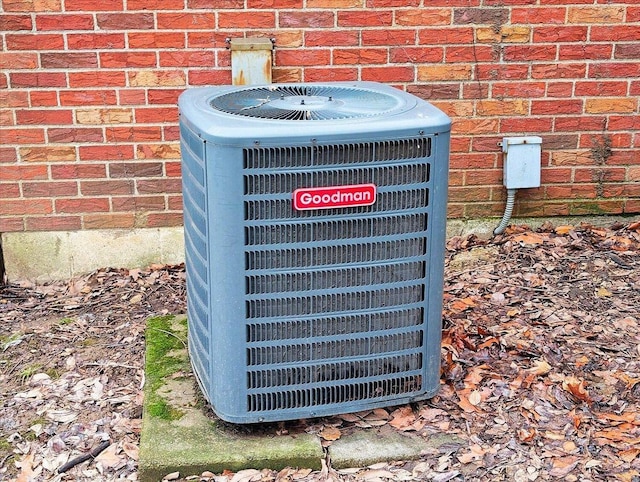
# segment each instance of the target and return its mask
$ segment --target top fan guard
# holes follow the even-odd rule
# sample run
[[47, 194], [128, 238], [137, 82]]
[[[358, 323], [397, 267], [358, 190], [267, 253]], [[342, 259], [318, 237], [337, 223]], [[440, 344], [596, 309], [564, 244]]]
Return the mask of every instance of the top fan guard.
[[355, 87], [316, 85], [276, 85], [244, 89], [220, 95], [209, 102], [214, 109], [230, 114], [256, 118], [286, 120], [327, 120], [360, 118], [387, 115], [400, 109], [404, 103], [400, 98], [381, 92]]

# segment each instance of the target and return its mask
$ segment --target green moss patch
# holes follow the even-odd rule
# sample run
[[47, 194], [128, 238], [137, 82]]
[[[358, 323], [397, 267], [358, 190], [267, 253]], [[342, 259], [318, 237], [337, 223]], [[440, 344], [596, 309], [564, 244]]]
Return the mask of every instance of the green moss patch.
[[186, 317], [163, 316], [154, 318], [148, 320], [145, 334], [146, 340], [146, 374], [145, 397], [145, 408], [151, 416], [167, 420], [173, 420], [178, 419], [183, 415], [182, 411], [172, 405], [158, 393], [162, 386], [177, 373], [190, 370], [186, 351]]

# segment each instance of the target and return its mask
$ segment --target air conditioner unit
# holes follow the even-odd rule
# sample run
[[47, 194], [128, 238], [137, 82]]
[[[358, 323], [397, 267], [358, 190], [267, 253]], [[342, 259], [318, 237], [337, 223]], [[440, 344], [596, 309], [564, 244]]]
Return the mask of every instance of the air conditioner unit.
[[181, 138], [190, 358], [202, 392], [222, 420], [245, 423], [317, 417], [409, 402], [434, 396], [439, 385], [442, 295], [450, 124], [448, 117], [424, 100], [391, 87], [372, 82], [355, 82], [197, 88], [185, 91], [179, 99]]

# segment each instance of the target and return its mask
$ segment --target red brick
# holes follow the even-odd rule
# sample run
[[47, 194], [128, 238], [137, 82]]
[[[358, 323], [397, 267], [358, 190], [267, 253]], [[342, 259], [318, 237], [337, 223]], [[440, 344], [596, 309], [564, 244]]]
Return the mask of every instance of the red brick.
[[100, 52], [100, 64], [102, 68], [119, 68], [136, 67], [140, 68], [155, 67], [157, 66], [157, 58], [155, 52], [138, 52], [134, 51], [116, 52], [107, 51], [109, 52]]
[[215, 8], [218, 9], [241, 9], [245, 7], [244, 0], [187, 0], [187, 5], [189, 9], [206, 9], [210, 10]]
[[128, 32], [127, 35], [129, 47], [131, 49], [169, 49], [173, 48], [180, 49], [185, 48], [185, 32]]
[[460, 83], [447, 83], [437, 82], [439, 83], [417, 84], [412, 84], [407, 87], [407, 91], [426, 100], [441, 99], [458, 99], [460, 95]]
[[169, 177], [180, 177], [181, 175], [181, 163], [179, 162], [166, 162], [165, 164], [165, 168], [166, 176]]
[[9, 31], [13, 31], [32, 30], [32, 21], [30, 15], [14, 14], [0, 14], [0, 31], [8, 32]]
[[170, 210], [181, 211], [183, 208], [183, 199], [182, 195], [176, 195], [174, 196], [168, 196], [167, 199], [167, 209]]
[[[451, 8], [416, 8], [414, 9], [400, 9], [395, 12], [395, 24], [402, 26], [416, 26], [449, 25], [451, 22]], [[376, 7], [381, 9], [381, 6]]]
[[547, 60], [552, 60], [556, 59], [557, 49], [555, 45], [511, 45], [509, 46], [505, 46], [503, 50], [503, 58], [507, 61], [524, 61]]
[[[258, 9], [297, 9], [302, 8], [303, 4], [303, 0], [247, 0], [247, 8], [251, 10]], [[319, 8], [319, 6], [314, 4], [312, 6], [313, 0], [308, 0], [307, 7], [310, 8]], [[317, 4], [318, 0], [316, 0]]]
[[498, 61], [500, 56], [498, 49], [493, 46], [480, 45], [476, 45], [471, 47], [465, 46], [446, 47], [445, 56], [446, 63], [467, 62], [481, 62]]
[[592, 168], [576, 168], [573, 181], [578, 183], [607, 182], [624, 182], [626, 178], [626, 168], [613, 168], [604, 166], [606, 167]]
[[97, 54], [93, 52], [79, 53], [72, 53], [67, 52], [63, 53], [40, 53], [41, 66], [46, 69], [63, 69], [86, 68], [94, 68], [98, 67], [98, 63]]
[[321, 66], [328, 65], [330, 62], [331, 53], [329, 49], [306, 49], [302, 50], [297, 49], [293, 50], [276, 50], [276, 61], [279, 66]]
[[59, 92], [61, 106], [78, 106], [101, 105], [116, 105], [117, 103], [116, 93], [112, 90], [95, 90], [63, 90]]
[[303, 81], [308, 82], [344, 81], [358, 81], [358, 72], [357, 68], [324, 67], [322, 68], [305, 68]]
[[33, 69], [38, 67], [38, 55], [35, 53], [12, 53], [0, 52], [0, 65], [6, 66], [10, 66], [11, 70], [28, 69]]
[[0, 183], [0, 188], [1, 198], [4, 199], [18, 198], [21, 196], [20, 189], [20, 185], [17, 183]]
[[123, 0], [102, 0], [98, 2], [94, 0], [65, 0], [65, 11], [85, 11], [89, 12], [100, 11], [123, 11]]
[[636, 41], [640, 40], [640, 26], [630, 25], [611, 25], [607, 26], [592, 26], [590, 32], [590, 41], [595, 42], [599, 41], [606, 42], [629, 41]]
[[426, 45], [432, 45], [461, 44], [472, 44], [474, 41], [474, 29], [467, 27], [451, 27], [447, 28], [427, 28], [419, 30], [418, 35], [419, 44]]
[[17, 160], [16, 149], [12, 147], [0, 147], [0, 163], [15, 163]]
[[35, 197], [48, 198], [59, 196], [73, 196], [77, 195], [78, 191], [77, 183], [72, 181], [64, 182], [59, 182], [54, 181], [50, 182], [24, 182], [22, 185], [22, 190], [24, 197], [31, 198]]
[[570, 215], [576, 215], [574, 216], [592, 214], [596, 212], [600, 214], [618, 214], [623, 212], [624, 202], [619, 200], [613, 201], [603, 201], [599, 200], [599, 201], [580, 203], [574, 203], [570, 205]]
[[125, 48], [124, 34], [120, 33], [103, 33], [97, 32], [95, 33], [71, 33], [67, 34], [67, 45], [69, 46], [69, 50], [91, 50], [114, 49], [121, 49]]
[[29, 107], [29, 93], [25, 91], [11, 90], [0, 90], [0, 104], [4, 107]]
[[416, 34], [415, 30], [396, 29], [390, 30], [382, 29], [384, 30], [363, 30], [361, 33], [362, 41], [362, 45], [367, 46], [392, 46], [396, 45], [409, 46], [416, 44]]
[[159, 54], [160, 61], [159, 63], [160, 67], [199, 67], [207, 67], [215, 65], [215, 53], [211, 51], [188, 51], [183, 50], [179, 51], [161, 51]]
[[180, 136], [179, 126], [175, 125], [166, 125], [162, 127], [164, 140], [168, 142], [174, 141], [179, 144]]
[[383, 64], [388, 62], [388, 53], [387, 49], [365, 49], [354, 48], [350, 49], [334, 49], [333, 54], [333, 60], [332, 64], [338, 65], [359, 64], [365, 65], [376, 64]]
[[576, 82], [575, 89], [575, 96], [624, 96], [627, 92], [627, 81], [584, 81], [582, 82]]
[[80, 181], [80, 191], [83, 196], [100, 196], [125, 195], [134, 194], [134, 182], [131, 180], [101, 180], [97, 181]]
[[547, 88], [547, 97], [566, 98], [573, 97], [573, 82], [567, 81], [568, 82], [561, 81], [556, 82], [549, 82]]
[[454, 10], [454, 24], [472, 24], [476, 25], [481, 24], [499, 25], [503, 24], [508, 20], [509, 12], [507, 8], [491, 8], [482, 7], [478, 8], [460, 8]]
[[156, 126], [131, 126], [129, 127], [105, 127], [105, 133], [106, 139], [110, 142], [133, 142], [158, 141], [162, 139], [162, 132], [160, 127]]
[[9, 215], [42, 214], [48, 214], [52, 212], [51, 200], [45, 199], [31, 199], [25, 200], [19, 199], [21, 200], [4, 200], [0, 205], [0, 216]]
[[[215, 28], [215, 13], [187, 13], [181, 12], [179, 13], [157, 13], [157, 28], [160, 30], [166, 29], [171, 30], [194, 30], [211, 29]], [[254, 26], [255, 27], [266, 26], [256, 24], [250, 22], [246, 25], [229, 25], [226, 27], [239, 28]], [[264, 13], [252, 12], [251, 15], [244, 14], [245, 18], [261, 17]], [[220, 28], [225, 28], [223, 25], [223, 14], [219, 13]], [[267, 14], [273, 16], [272, 12]], [[267, 27], [274, 25], [266, 25]]]
[[560, 116], [555, 121], [555, 130], [559, 132], [569, 132], [592, 131], [603, 131], [606, 126], [606, 118], [598, 116]]
[[503, 81], [508, 79], [521, 80], [529, 79], [529, 64], [480, 64], [476, 66], [476, 75], [479, 80], [496, 80]]
[[557, 99], [551, 100], [535, 100], [531, 102], [531, 114], [535, 115], [548, 114], [552, 115], [567, 114], [581, 114], [583, 111], [583, 104], [582, 100], [574, 99], [561, 100]]
[[180, 147], [178, 142], [171, 143], [146, 144], [138, 144], [136, 147], [136, 159], [180, 159]]
[[117, 160], [128, 160], [133, 158], [133, 146], [127, 144], [107, 145], [92, 146], [79, 146], [79, 156], [81, 161], [91, 161], [102, 160], [106, 161]]
[[165, 104], [176, 105], [179, 95], [185, 90], [183, 89], [149, 89], [148, 94], [148, 102], [150, 105], [159, 104]]
[[[183, 10], [183, 2], [176, 2], [173, 0], [127, 0], [127, 10], [131, 11], [140, 10], [149, 10], [153, 11], [160, 10]], [[226, 8], [224, 7], [220, 7], [216, 5], [216, 8]], [[209, 7], [213, 9], [213, 6]]]
[[279, 12], [278, 23], [278, 28], [334, 28], [335, 14], [329, 11], [282, 11], [284, 12]]
[[104, 164], [64, 164], [60, 165], [51, 165], [51, 175], [52, 179], [81, 179], [102, 178], [106, 177], [106, 169]]
[[82, 217], [83, 227], [86, 229], [102, 229], [107, 228], [111, 229], [116, 228], [132, 228], [135, 224], [135, 217], [133, 213], [120, 213], [116, 214], [110, 213], [108, 214], [84, 214]]
[[56, 91], [39, 91], [31, 90], [29, 94], [30, 103], [32, 107], [53, 107], [58, 106], [58, 97]]
[[388, 67], [363, 67], [361, 73], [362, 80], [368, 81], [391, 82], [411, 82], [415, 80], [414, 67], [400, 67], [390, 66]]
[[238, 37], [242, 37], [243, 33], [237, 33], [225, 31], [226, 32], [198, 31], [187, 31], [187, 48], [217, 48], [221, 49], [227, 47], [225, 40], [231, 36]]
[[140, 105], [146, 103], [146, 96], [145, 89], [120, 89], [118, 92], [118, 105]]
[[112, 198], [112, 206], [114, 212], [125, 211], [156, 210], [165, 210], [165, 201], [164, 196], [144, 196], [136, 195], [138, 196], [126, 197], [116, 197]]
[[541, 183], [543, 184], [562, 183], [571, 182], [572, 178], [572, 169], [568, 168], [542, 167], [541, 172]]
[[611, 130], [640, 130], [640, 116], [631, 116], [627, 115], [623, 116], [609, 115], [608, 128]]
[[610, 62], [606, 63], [591, 63], [589, 66], [589, 78], [636, 78], [640, 77], [640, 62]]
[[89, 142], [93, 143], [95, 142], [102, 143], [104, 140], [102, 129], [96, 128], [68, 127], [70, 128], [47, 128], [47, 138], [50, 143], [78, 143]]
[[497, 82], [492, 85], [492, 95], [497, 98], [507, 97], [526, 98], [537, 98], [545, 96], [546, 86], [545, 82]]
[[67, 199], [55, 199], [55, 211], [58, 213], [79, 213], [102, 212], [109, 212], [109, 198], [101, 198], [81, 197], [83, 198]]
[[36, 29], [39, 31], [53, 31], [76, 30], [94, 30], [94, 26], [93, 15], [89, 14], [39, 14], [35, 16], [36, 22]]
[[640, 50], [637, 44], [619, 44], [615, 46], [615, 52], [614, 57], [617, 59], [640, 59]]
[[136, 122], [148, 124], [169, 123], [174, 123], [178, 122], [178, 111], [176, 106], [172, 108], [135, 108], [135, 116]]
[[121, 71], [106, 71], [101, 71], [73, 72], [69, 73], [69, 87], [73, 88], [86, 87], [94, 87], [98, 88], [109, 87], [124, 87], [126, 83], [125, 73]]
[[490, 189], [487, 187], [454, 187], [449, 188], [449, 194], [448, 196], [449, 202], [478, 202], [478, 200], [488, 200], [490, 195]]
[[392, 25], [393, 19], [393, 15], [391, 11], [378, 9], [374, 11], [358, 10], [338, 11], [337, 24], [341, 27], [388, 27]]
[[147, 216], [147, 227], [160, 227], [181, 226], [183, 223], [183, 218], [182, 213], [152, 213]]
[[9, 76], [9, 81], [12, 88], [29, 87], [67, 87], [67, 78], [65, 72], [12, 72]]
[[[250, 16], [243, 12], [218, 12], [218, 24], [220, 28], [238, 28], [242, 29], [251, 28], [275, 28], [276, 17], [274, 12], [266, 12], [252, 12]], [[199, 28], [212, 28], [212, 25], [203, 25]], [[173, 28], [175, 27], [169, 26], [166, 28]]]
[[392, 63], [416, 63], [414, 62], [423, 63], [427, 62], [432, 63], [442, 62], [443, 58], [443, 49], [434, 47], [402, 47], [398, 48], [392, 48], [390, 52], [390, 59]]
[[33, 109], [31, 110], [20, 110], [16, 112], [16, 119], [19, 124], [27, 125], [31, 125], [35, 124], [40, 125], [49, 124], [47, 125], [66, 124], [71, 124], [73, 120], [72, 110], [43, 110]]
[[613, 47], [611, 44], [602, 44], [580, 45], [568, 44], [570, 45], [560, 45], [559, 56], [559, 60], [579, 60], [590, 59], [594, 60], [599, 59], [610, 59]]
[[26, 223], [26, 231], [56, 231], [79, 230], [82, 226], [80, 216], [47, 216], [43, 217], [28, 217], [25, 219]]
[[154, 13], [99, 13], [96, 15], [98, 27], [103, 30], [149, 30], [154, 29]]
[[28, 144], [43, 143], [45, 140], [44, 129], [40, 128], [31, 128], [17, 127], [19, 128], [4, 129], [0, 130], [0, 137], [2, 140], [3, 144]]
[[[192, 70], [188, 72], [188, 85], [194, 86], [231, 84], [231, 73], [230, 69], [209, 69], [205, 70]], [[273, 72], [274, 77], [273, 80], [276, 81], [277, 70], [275, 68]]]
[[568, 78], [584, 78], [586, 74], [586, 64], [582, 63], [567, 63], [557, 64], [534, 64], [531, 68], [531, 77], [534, 79], [545, 79]]
[[163, 175], [163, 170], [162, 163], [158, 162], [126, 162], [122, 163], [109, 163], [109, 177], [114, 178], [126, 178], [149, 177], [158, 177]]
[[319, 31], [304, 31], [304, 45], [308, 47], [315, 47], [328, 46], [332, 47], [347, 46], [357, 46], [359, 43], [359, 33], [355, 31], [335, 30], [328, 30], [324, 29]]
[[170, 179], [161, 179], [139, 180], [136, 181], [136, 186], [138, 194], [149, 194], [180, 193], [182, 189], [181, 179], [172, 178]]
[[2, 217], [0, 220], [0, 232], [17, 232], [25, 230], [24, 229], [23, 217], [11, 217], [13, 218], [6, 217]]
[[550, 132], [553, 127], [553, 118], [526, 117], [528, 118], [505, 118], [501, 119], [500, 127], [500, 132], [505, 133], [522, 133], [533, 132], [537, 133]]
[[28, 34], [22, 33], [20, 34], [6, 34], [5, 39], [7, 47], [7, 50], [25, 50], [29, 51], [40, 50], [64, 50], [64, 39], [62, 34]]
[[521, 8], [515, 7], [511, 9], [511, 22], [514, 24], [565, 24], [566, 8], [564, 7], [543, 7], [537, 8], [528, 6]]
[[22, 164], [20, 165], [9, 165], [3, 166], [0, 170], [0, 181], [23, 180], [40, 180], [47, 179], [48, 175], [46, 165], [26, 165]]
[[563, 42], [583, 42], [587, 40], [588, 27], [576, 26], [547, 26], [543, 27], [534, 27], [533, 42], [536, 43]]

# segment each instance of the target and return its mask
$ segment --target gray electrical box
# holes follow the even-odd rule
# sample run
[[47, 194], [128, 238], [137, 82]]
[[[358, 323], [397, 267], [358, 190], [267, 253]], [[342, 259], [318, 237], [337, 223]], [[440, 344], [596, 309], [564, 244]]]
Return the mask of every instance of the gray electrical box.
[[379, 83], [355, 82], [351, 83], [278, 84], [253, 87], [216, 87], [187, 90], [179, 99], [183, 184], [190, 355], [196, 378], [216, 413], [226, 421], [246, 423], [324, 416], [410, 402], [433, 396], [439, 389], [441, 325], [450, 126], [450, 118], [424, 100]]
[[503, 176], [503, 184], [508, 189], [531, 188], [540, 186], [541, 158], [541, 145], [542, 141], [541, 137], [535, 136], [522, 136], [520, 137], [514, 137], [504, 138], [500, 144], [504, 153]]

